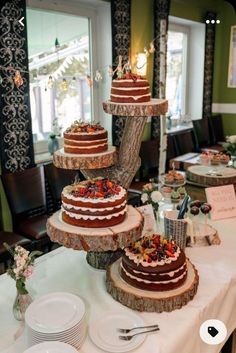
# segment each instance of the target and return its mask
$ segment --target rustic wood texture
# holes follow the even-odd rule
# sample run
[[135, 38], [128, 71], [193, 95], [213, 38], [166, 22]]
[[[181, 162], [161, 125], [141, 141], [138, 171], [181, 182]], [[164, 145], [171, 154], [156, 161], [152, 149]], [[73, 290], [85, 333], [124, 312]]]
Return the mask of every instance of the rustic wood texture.
[[152, 116], [165, 115], [168, 110], [168, 101], [165, 99], [151, 99], [151, 101], [150, 102], [142, 103], [124, 103], [122, 104], [109, 101], [103, 102], [103, 108], [106, 113], [113, 115], [136, 117], [145, 117]]
[[91, 251], [87, 253], [86, 259], [89, 265], [93, 267], [93, 268], [105, 270], [114, 262], [119, 258], [120, 258], [123, 252], [123, 250], [119, 249], [116, 251], [96, 252], [91, 252]]
[[147, 103], [125, 104], [113, 103], [109, 101], [103, 103], [103, 108], [107, 113], [117, 115], [127, 116], [125, 126], [119, 151], [118, 158], [116, 165], [109, 168], [105, 168], [102, 170], [88, 170], [82, 169], [81, 171], [86, 178], [92, 178], [100, 176], [107, 177], [113, 180], [120, 182], [124, 188], [128, 189], [135, 175], [141, 164], [139, 154], [143, 133], [144, 128], [148, 117], [154, 115], [165, 114], [168, 108], [168, 104], [166, 100], [154, 99]]
[[[236, 169], [232, 168], [226, 168], [226, 166], [223, 170], [222, 167], [216, 166], [211, 166], [195, 165], [197, 166], [192, 166], [187, 169], [187, 179], [199, 185], [204, 186], [217, 186], [231, 184], [236, 184]], [[215, 168], [217, 171], [217, 175], [209, 175], [206, 173]]]
[[134, 310], [160, 313], [164, 311], [170, 312], [176, 309], [179, 309], [193, 299], [197, 291], [199, 280], [198, 273], [193, 264], [188, 260], [187, 264], [188, 274], [186, 281], [182, 286], [174, 290], [162, 292], [141, 290], [130, 285], [123, 280], [120, 275], [120, 263], [121, 259], [119, 259], [107, 268], [106, 283], [107, 290], [115, 300], [128, 307]]
[[96, 169], [105, 168], [110, 166], [116, 164], [117, 160], [117, 156], [116, 147], [112, 146], [108, 146], [108, 151], [94, 154], [88, 154], [84, 155], [78, 154], [65, 153], [63, 148], [55, 152], [54, 151], [53, 160], [54, 165], [58, 168], [78, 170], [82, 168], [91, 169], [95, 168]]
[[134, 242], [141, 237], [144, 219], [140, 212], [136, 209], [129, 205], [127, 208], [127, 214], [125, 219], [122, 223], [108, 228], [86, 228], [74, 226], [63, 222], [61, 215], [61, 211], [58, 211], [49, 218], [47, 222], [47, 233], [52, 241], [60, 244], [66, 247], [78, 250], [93, 251], [101, 252], [110, 250], [115, 251], [126, 246], [131, 242]]

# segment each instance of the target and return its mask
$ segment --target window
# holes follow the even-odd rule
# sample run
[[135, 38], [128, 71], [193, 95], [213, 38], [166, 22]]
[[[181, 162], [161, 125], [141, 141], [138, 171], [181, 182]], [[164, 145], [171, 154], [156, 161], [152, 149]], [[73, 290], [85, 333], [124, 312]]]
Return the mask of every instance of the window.
[[170, 115], [186, 115], [190, 116], [192, 120], [201, 118], [202, 116], [203, 93], [204, 75], [205, 40], [205, 24], [174, 17], [170, 16], [169, 19], [168, 42], [167, 51], [167, 68], [166, 91], [166, 96], [169, 102], [169, 111]]
[[185, 27], [170, 25], [168, 33], [167, 54], [167, 71], [166, 92], [166, 96], [168, 100], [169, 106], [169, 111], [171, 115], [180, 115], [186, 113], [185, 100], [186, 102], [186, 95], [185, 88], [186, 90], [187, 67], [187, 53], [188, 33], [188, 29]]
[[[108, 66], [112, 63], [111, 36], [110, 3], [98, 0], [90, 0], [88, 4], [82, 0], [58, 0], [54, 2], [43, 2], [39, 0], [28, 0], [27, 15], [28, 47], [30, 79], [30, 91], [32, 123], [35, 153], [47, 152], [47, 139], [56, 121], [62, 132], [75, 120], [99, 121], [110, 131], [110, 122], [104, 124], [104, 115], [102, 105], [102, 101], [108, 98], [110, 83], [106, 76]], [[103, 79], [101, 83], [94, 82], [93, 86], [89, 85], [89, 75], [92, 79], [97, 69], [102, 73]], [[100, 42], [102, 37], [106, 42]]]

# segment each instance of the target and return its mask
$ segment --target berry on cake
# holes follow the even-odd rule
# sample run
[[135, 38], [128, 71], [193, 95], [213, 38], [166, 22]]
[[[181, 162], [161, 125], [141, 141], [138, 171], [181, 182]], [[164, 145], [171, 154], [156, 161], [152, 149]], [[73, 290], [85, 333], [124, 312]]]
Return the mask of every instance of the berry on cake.
[[92, 228], [99, 228], [112, 226], [122, 222], [125, 218], [126, 214], [126, 207], [127, 193], [125, 189], [116, 182], [103, 178], [98, 178], [75, 183], [64, 187], [62, 194], [62, 218], [65, 222], [76, 226]]
[[64, 150], [66, 153], [83, 154], [89, 154], [100, 153], [106, 151], [108, 147], [108, 143], [107, 132], [99, 123], [90, 123], [75, 121], [64, 133]]
[[184, 252], [176, 244], [173, 240], [169, 240], [164, 238], [158, 234], [153, 234], [151, 235], [147, 235], [142, 238], [133, 244], [124, 249], [124, 253], [121, 262], [121, 276], [124, 281], [137, 288], [152, 291], [165, 291], [177, 288], [185, 282], [187, 275], [187, 271], [186, 258]]

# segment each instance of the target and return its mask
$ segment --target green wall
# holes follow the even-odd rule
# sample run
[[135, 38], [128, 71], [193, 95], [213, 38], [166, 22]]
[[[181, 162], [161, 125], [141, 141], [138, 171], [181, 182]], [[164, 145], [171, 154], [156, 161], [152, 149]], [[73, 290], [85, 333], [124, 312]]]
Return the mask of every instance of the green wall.
[[[230, 30], [232, 25], [236, 25], [236, 14], [232, 6], [224, 0], [171, 0], [170, 15], [204, 23], [206, 11], [213, 11], [217, 13], [217, 17], [221, 22], [216, 28], [215, 46], [214, 67], [213, 92], [213, 103], [232, 103], [236, 104], [236, 88], [227, 88], [228, 62], [229, 50]], [[143, 51], [144, 47], [148, 46], [153, 37], [153, 0], [132, 0], [131, 13], [131, 57], [133, 58], [137, 52]], [[234, 114], [223, 114], [224, 135], [232, 134], [236, 134], [236, 113]], [[148, 67], [147, 78], [152, 83], [152, 54], [148, 59]]]

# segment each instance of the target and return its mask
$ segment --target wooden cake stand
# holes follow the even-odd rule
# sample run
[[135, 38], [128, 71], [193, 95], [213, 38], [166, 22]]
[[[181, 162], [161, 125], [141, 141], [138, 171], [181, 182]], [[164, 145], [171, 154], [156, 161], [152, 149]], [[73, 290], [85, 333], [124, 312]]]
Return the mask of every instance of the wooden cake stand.
[[107, 290], [115, 300], [128, 307], [134, 310], [160, 313], [164, 311], [169, 312], [180, 308], [185, 305], [191, 300], [192, 300], [197, 291], [199, 280], [198, 273], [193, 264], [187, 259], [187, 264], [188, 274], [185, 283], [180, 287], [176, 289], [168, 291], [161, 291], [163, 292], [141, 290], [130, 285], [121, 278], [120, 271], [120, 265], [121, 259], [117, 259], [107, 270], [106, 283]]
[[55, 152], [53, 156], [53, 161], [54, 165], [58, 168], [78, 170], [79, 169], [98, 169], [108, 167], [115, 164], [117, 160], [116, 147], [112, 146], [108, 146], [108, 151], [102, 152], [95, 154], [77, 154], [65, 153], [63, 148]]
[[[190, 181], [202, 186], [217, 186], [231, 184], [236, 184], [236, 169], [227, 167], [223, 168], [218, 166], [211, 166], [195, 165], [197, 166], [192, 166], [187, 169], [187, 179]], [[208, 175], [209, 171], [214, 169], [215, 167], [216, 173], [215, 175]]]
[[[129, 243], [137, 241], [141, 237], [144, 219], [140, 212], [130, 205], [127, 208], [127, 214], [125, 220], [121, 223], [112, 227], [102, 228], [87, 228], [75, 226], [66, 223], [62, 220], [61, 211], [58, 211], [49, 218], [47, 222], [47, 231], [51, 240], [60, 244], [66, 247], [72, 248], [76, 250], [84, 250], [88, 252], [87, 256], [87, 260], [90, 265], [96, 268], [105, 269], [110, 263], [114, 261], [114, 257], [110, 258], [113, 252], [118, 249], [126, 247]], [[121, 250], [117, 257], [121, 255]]]

